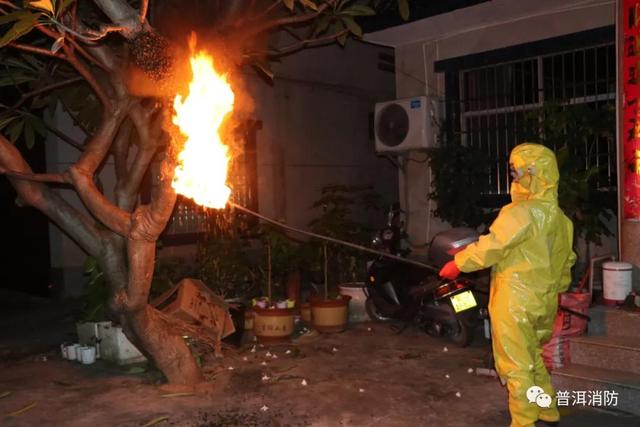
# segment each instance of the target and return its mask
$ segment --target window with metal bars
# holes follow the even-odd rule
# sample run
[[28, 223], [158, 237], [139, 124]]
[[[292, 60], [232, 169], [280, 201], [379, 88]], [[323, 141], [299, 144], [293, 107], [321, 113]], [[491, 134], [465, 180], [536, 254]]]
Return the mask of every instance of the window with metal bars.
[[[179, 195], [177, 199], [173, 214], [162, 236], [162, 243], [169, 246], [176, 245], [193, 244], [207, 236], [219, 237], [218, 234], [231, 232], [244, 235], [250, 232], [257, 223], [256, 219], [245, 214], [229, 208], [221, 210], [205, 208], [196, 204], [193, 200]], [[231, 200], [235, 203], [253, 210], [258, 211], [257, 182], [257, 167], [256, 148], [257, 132], [262, 126], [262, 121], [248, 121], [237, 131], [242, 135], [234, 157], [230, 163], [230, 168], [228, 176], [228, 183], [232, 189]], [[152, 187], [158, 183], [151, 183]], [[159, 167], [159, 163], [154, 166]]]
[[[605, 43], [584, 48], [461, 70], [459, 75], [461, 104], [460, 109], [460, 127], [463, 143], [486, 152], [492, 160], [490, 177], [490, 194], [508, 194], [510, 184], [508, 164], [509, 153], [515, 145], [524, 142], [527, 135], [541, 136], [535, 118], [544, 105], [551, 103], [567, 108], [578, 105], [585, 106], [597, 111], [615, 107], [616, 82], [615, 43]], [[598, 166], [598, 184], [602, 189], [616, 186], [616, 151], [613, 128], [609, 135], [595, 135], [581, 147], [574, 147], [574, 155], [579, 156], [586, 169]]]

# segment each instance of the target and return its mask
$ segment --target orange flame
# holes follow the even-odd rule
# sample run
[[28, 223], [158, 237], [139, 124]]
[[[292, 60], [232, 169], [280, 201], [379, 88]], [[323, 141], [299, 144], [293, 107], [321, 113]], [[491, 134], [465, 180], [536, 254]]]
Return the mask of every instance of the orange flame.
[[186, 138], [183, 149], [178, 155], [178, 160], [172, 185], [176, 192], [192, 199], [200, 205], [219, 209], [224, 208], [232, 190], [226, 185], [229, 159], [229, 149], [222, 141], [219, 131], [226, 116], [234, 109], [234, 95], [226, 75], [218, 74], [215, 70], [212, 56], [203, 52], [199, 52], [190, 59], [193, 77], [189, 85], [189, 93], [185, 99], [179, 94], [175, 97], [174, 104], [175, 113], [172, 120]]

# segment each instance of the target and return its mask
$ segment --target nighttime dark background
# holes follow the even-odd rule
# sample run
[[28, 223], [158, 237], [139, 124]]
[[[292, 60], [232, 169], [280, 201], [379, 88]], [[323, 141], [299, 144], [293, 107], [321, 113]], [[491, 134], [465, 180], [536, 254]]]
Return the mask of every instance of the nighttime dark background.
[[[0, 288], [20, 291], [42, 296], [48, 296], [56, 290], [49, 289], [50, 260], [49, 247], [48, 221], [44, 215], [31, 208], [22, 208], [16, 205], [16, 194], [6, 178], [0, 176], [0, 208], [1, 216], [0, 235], [2, 244], [0, 270]], [[410, 15], [409, 22], [485, 2], [491, 0], [411, 0], [410, 5]], [[406, 23], [399, 15], [396, 0], [389, 0], [381, 2], [378, 15], [360, 19], [364, 32], [372, 32]], [[27, 149], [22, 141], [18, 141], [17, 145], [33, 169], [40, 172], [46, 170], [44, 141], [37, 141], [33, 149]], [[1, 102], [8, 105], [18, 94], [8, 88], [3, 88], [0, 98]]]
[[[409, 0], [410, 10], [409, 22], [452, 11], [458, 9], [486, 2], [491, 0]], [[399, 14], [396, 0], [389, 0], [380, 5], [378, 13], [376, 16], [361, 18], [360, 22], [365, 32], [372, 32], [403, 24], [407, 22], [402, 19]]]

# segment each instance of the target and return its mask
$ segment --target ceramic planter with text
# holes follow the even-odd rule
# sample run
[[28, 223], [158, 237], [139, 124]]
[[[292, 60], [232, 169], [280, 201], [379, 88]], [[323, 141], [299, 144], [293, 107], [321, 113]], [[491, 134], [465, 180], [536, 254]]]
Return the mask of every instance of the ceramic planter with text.
[[345, 331], [347, 325], [349, 302], [352, 298], [347, 295], [340, 295], [336, 298], [323, 298], [320, 296], [310, 298], [312, 321], [315, 329], [322, 333], [333, 333]]
[[253, 324], [254, 333], [260, 343], [266, 344], [275, 343], [286, 342], [294, 331], [294, 310], [291, 308], [261, 308], [255, 305], [253, 308], [254, 313]]

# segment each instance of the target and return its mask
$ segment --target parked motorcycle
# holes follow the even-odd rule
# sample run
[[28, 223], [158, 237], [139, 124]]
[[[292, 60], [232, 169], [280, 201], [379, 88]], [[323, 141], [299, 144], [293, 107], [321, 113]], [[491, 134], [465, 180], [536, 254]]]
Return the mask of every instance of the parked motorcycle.
[[[366, 306], [367, 313], [373, 320], [386, 321], [393, 319], [401, 321], [406, 325], [415, 324], [431, 335], [439, 337], [447, 337], [461, 347], [467, 346], [473, 339], [474, 331], [486, 311], [478, 303], [478, 293], [473, 283], [463, 277], [452, 281], [440, 279], [436, 271], [380, 256], [368, 263], [368, 279], [365, 291], [367, 295]], [[429, 245], [428, 256], [425, 263], [439, 269], [447, 262], [452, 259], [454, 254], [479, 238], [477, 231], [469, 228], [453, 228], [436, 234]], [[400, 208], [395, 204], [389, 211], [386, 227], [379, 231], [373, 239], [373, 247], [380, 251], [407, 258], [411, 251]]]

